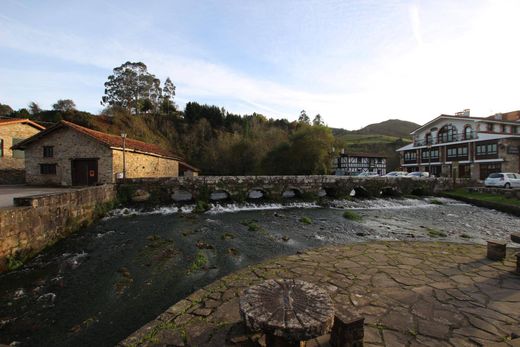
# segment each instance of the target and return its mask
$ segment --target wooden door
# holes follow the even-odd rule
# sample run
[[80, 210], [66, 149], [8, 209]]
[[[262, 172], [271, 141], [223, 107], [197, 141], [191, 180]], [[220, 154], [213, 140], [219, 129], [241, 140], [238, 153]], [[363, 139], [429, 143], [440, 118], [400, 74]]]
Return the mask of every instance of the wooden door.
[[72, 176], [72, 185], [76, 186], [95, 185], [98, 180], [98, 166], [97, 159], [74, 159], [72, 162], [72, 168], [71, 172]]

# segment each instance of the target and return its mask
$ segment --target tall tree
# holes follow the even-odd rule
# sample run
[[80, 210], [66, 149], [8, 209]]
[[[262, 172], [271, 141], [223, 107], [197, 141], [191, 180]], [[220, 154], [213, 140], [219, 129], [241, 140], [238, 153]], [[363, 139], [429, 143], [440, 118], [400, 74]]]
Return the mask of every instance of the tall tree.
[[306, 124], [310, 124], [310, 119], [306, 113], [306, 111], [304, 110], [302, 110], [298, 119], [298, 122], [301, 123]]
[[169, 77], [168, 76], [163, 85], [163, 89], [161, 107], [161, 111], [164, 113], [168, 114], [173, 111], [176, 111], [176, 106], [173, 100], [175, 96], [175, 92], [176, 88], [175, 86]]
[[317, 114], [313, 120], [313, 122], [312, 122], [314, 126], [320, 126], [324, 124], [324, 123], [320, 114]]
[[101, 105], [118, 106], [125, 107], [130, 112], [134, 111], [136, 113], [140, 111], [140, 105], [148, 106], [146, 103], [140, 104], [140, 100], [149, 100], [156, 107], [161, 96], [160, 80], [147, 71], [147, 66], [141, 62], [127, 62], [113, 69], [113, 74], [109, 76], [107, 82], [105, 82], [105, 94], [102, 98]]
[[9, 105], [5, 104], [0, 104], [0, 116], [6, 116], [14, 112], [13, 111], [13, 110]]
[[59, 111], [66, 112], [76, 110], [76, 106], [73, 100], [69, 99], [59, 99], [54, 105], [53, 103], [53, 108], [55, 111]]
[[33, 115], [35, 115], [41, 112], [42, 112], [42, 110], [39, 105], [35, 102], [33, 101], [28, 104], [30, 114]]

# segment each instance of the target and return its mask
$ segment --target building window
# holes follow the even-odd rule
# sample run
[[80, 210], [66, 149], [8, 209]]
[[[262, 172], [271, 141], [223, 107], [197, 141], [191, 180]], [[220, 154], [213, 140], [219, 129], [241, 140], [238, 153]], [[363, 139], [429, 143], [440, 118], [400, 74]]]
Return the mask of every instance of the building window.
[[473, 138], [473, 134], [472, 129], [470, 126], [466, 126], [465, 131], [465, 139], [468, 140]]
[[426, 140], [426, 144], [432, 144], [432, 137], [431, 133], [427, 133], [429, 134], [426, 134], [425, 138]]
[[446, 125], [439, 131], [438, 138], [439, 142], [443, 143], [448, 142], [452, 142], [456, 140], [457, 138], [457, 130], [453, 125], [449, 124], [450, 125]]
[[494, 144], [481, 144], [476, 146], [476, 153], [478, 156], [481, 155], [492, 155], [497, 154], [497, 145], [496, 143]]
[[3, 157], [4, 155], [4, 140], [2, 139], [0, 139], [0, 157]]
[[489, 131], [493, 131], [493, 124], [491, 123], [486, 123], [486, 130]]
[[55, 175], [56, 173], [56, 164], [40, 164], [40, 173], [44, 175]]
[[409, 152], [405, 152], [404, 157], [405, 160], [408, 161], [415, 161], [417, 158], [417, 153], [415, 151], [411, 151]]
[[53, 157], [53, 146], [43, 146], [43, 157], [44, 157], [48, 158]]

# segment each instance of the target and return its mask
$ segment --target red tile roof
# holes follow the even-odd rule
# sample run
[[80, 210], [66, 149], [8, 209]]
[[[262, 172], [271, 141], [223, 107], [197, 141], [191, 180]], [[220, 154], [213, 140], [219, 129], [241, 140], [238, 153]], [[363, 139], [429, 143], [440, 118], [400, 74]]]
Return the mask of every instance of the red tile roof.
[[44, 130], [46, 128], [45, 127], [35, 122], [25, 118], [6, 118], [4, 119], [0, 119], [0, 126], [20, 123], [30, 125], [40, 130]]
[[[78, 125], [74, 123], [63, 120], [53, 126], [13, 146], [13, 149], [25, 149], [27, 145], [54, 131], [64, 127], [70, 128], [113, 148], [123, 148], [123, 137], [94, 130]], [[178, 160], [182, 160], [181, 157], [155, 144], [150, 144], [137, 140], [126, 138], [125, 147], [128, 150], [132, 150], [144, 153], [153, 154]]]
[[[84, 134], [93, 138], [111, 147], [119, 148], [123, 148], [123, 138], [120, 136], [102, 132], [83, 127], [71, 122], [65, 121], [61, 121], [61, 123]], [[181, 159], [180, 157], [167, 150], [166, 150], [159, 146], [128, 138], [126, 138], [125, 145], [125, 149], [134, 150], [141, 152], [150, 153], [177, 159]]]

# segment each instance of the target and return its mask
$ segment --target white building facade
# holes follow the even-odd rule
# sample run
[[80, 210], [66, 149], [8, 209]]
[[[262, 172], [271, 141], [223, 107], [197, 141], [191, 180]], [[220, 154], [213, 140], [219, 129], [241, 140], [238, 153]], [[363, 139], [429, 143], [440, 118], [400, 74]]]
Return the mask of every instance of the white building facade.
[[453, 115], [441, 115], [412, 132], [413, 143], [398, 149], [401, 157], [401, 167], [406, 171], [425, 171], [437, 176], [463, 178], [470, 178], [476, 180], [484, 180], [490, 173], [499, 172], [519, 172], [520, 168], [519, 152], [520, 140], [520, 111], [498, 114], [485, 118], [469, 116], [469, 110]]

